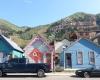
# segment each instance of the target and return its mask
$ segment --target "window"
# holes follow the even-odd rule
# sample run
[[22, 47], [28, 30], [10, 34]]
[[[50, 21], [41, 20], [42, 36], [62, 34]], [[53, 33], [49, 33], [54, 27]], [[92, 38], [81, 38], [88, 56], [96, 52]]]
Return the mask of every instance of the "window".
[[80, 36], [83, 36], [83, 34], [84, 33], [80, 32]]
[[19, 58], [18, 62], [19, 61], [18, 63], [26, 63], [26, 59], [28, 63], [28, 59], [24, 58]]
[[77, 54], [77, 63], [79, 64], [83, 64], [83, 56], [82, 51], [79, 51]]
[[84, 34], [88, 36], [90, 34], [87, 32]]
[[91, 51], [89, 53], [89, 64], [95, 64], [95, 58], [94, 53], [95, 52]]

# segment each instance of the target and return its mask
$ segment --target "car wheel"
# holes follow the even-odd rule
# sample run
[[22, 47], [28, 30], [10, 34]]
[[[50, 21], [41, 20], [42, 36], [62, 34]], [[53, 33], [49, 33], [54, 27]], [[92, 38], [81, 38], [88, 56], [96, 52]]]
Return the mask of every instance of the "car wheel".
[[84, 76], [85, 78], [89, 78], [90, 76], [88, 72], [84, 72]]
[[39, 77], [44, 77], [45, 75], [45, 73], [43, 69], [39, 69], [41, 70], [38, 70], [37, 75]]
[[3, 73], [1, 69], [0, 71], [0, 77], [4, 76], [3, 75]]
[[5, 73], [2, 74], [3, 78], [4, 77], [8, 75]]

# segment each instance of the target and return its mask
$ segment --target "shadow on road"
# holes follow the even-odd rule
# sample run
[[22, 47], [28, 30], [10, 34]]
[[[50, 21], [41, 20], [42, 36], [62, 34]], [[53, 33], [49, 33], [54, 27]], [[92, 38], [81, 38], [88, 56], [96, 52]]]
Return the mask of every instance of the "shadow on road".
[[77, 78], [82, 78], [80, 77], [75, 75], [71, 75], [70, 77]]
[[[29, 78], [27, 77], [32, 78], [38, 78], [38, 76], [36, 75], [7, 75], [0, 78]], [[45, 75], [45, 77], [46, 77], [46, 76]]]
[[[85, 77], [81, 77], [74, 75], [73, 75], [69, 77], [78, 78], [83, 78]], [[89, 77], [92, 78], [100, 78], [100, 76], [91, 76], [93, 77]]]

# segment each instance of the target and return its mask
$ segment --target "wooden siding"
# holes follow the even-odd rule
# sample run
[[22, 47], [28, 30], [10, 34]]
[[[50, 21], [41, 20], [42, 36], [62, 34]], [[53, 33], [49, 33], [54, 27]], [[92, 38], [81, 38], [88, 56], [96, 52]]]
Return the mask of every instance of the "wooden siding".
[[[70, 53], [71, 53], [71, 57], [72, 61], [71, 59], [72, 63], [72, 68], [86, 68], [91, 67], [95, 65], [96, 66], [100, 66], [100, 47], [99, 47], [90, 41], [89, 41], [85, 39], [82, 39], [76, 42], [68, 48], [66, 49], [65, 50], [63, 54], [64, 54], [64, 57], [65, 57], [65, 54]], [[77, 53], [80, 51], [82, 51], [83, 55], [83, 64], [79, 65], [78, 63], [77, 65]], [[95, 64], [93, 65], [89, 64], [89, 52], [90, 52], [93, 51], [94, 52], [95, 60]], [[65, 58], [64, 58], [65, 60], [63, 60], [65, 65], [64, 67], [66, 68], [67, 63], [66, 65], [65, 61], [67, 59]]]

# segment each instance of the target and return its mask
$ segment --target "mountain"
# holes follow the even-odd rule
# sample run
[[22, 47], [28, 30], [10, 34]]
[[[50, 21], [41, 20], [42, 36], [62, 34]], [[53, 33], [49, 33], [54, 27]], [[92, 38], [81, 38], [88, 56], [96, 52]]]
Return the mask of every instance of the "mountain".
[[20, 29], [18, 26], [11, 23], [5, 20], [1, 19], [0, 20], [0, 29], [4, 30], [13, 31], [19, 31]]
[[100, 14], [96, 14], [96, 22], [99, 27], [100, 25]]
[[51, 24], [47, 31], [48, 39], [50, 37], [51, 39], [51, 37], [55, 40], [61, 40], [65, 38], [69, 39], [69, 34], [73, 32], [84, 31], [91, 31], [89, 30], [94, 29], [100, 26], [100, 14], [95, 15], [93, 14], [89, 14], [82, 12], [79, 12], [75, 13], [67, 17], [55, 22]]
[[91, 14], [90, 14], [82, 12], [78, 12], [76, 13], [75, 13], [67, 17], [61, 19], [57, 21], [50, 24], [42, 25], [35, 27], [24, 26], [20, 27], [11, 23], [11, 22], [1, 19], [0, 20], [0, 33], [4, 34], [4, 35], [9, 37], [14, 41], [20, 46], [23, 48], [25, 47], [28, 42], [33, 38], [31, 37], [34, 37], [39, 34], [40, 35], [46, 39], [47, 41], [58, 40], [69, 39], [69, 34], [73, 32], [84, 31], [85, 29], [85, 31], [93, 29], [100, 27], [100, 14], [95, 14], [97, 15]]

